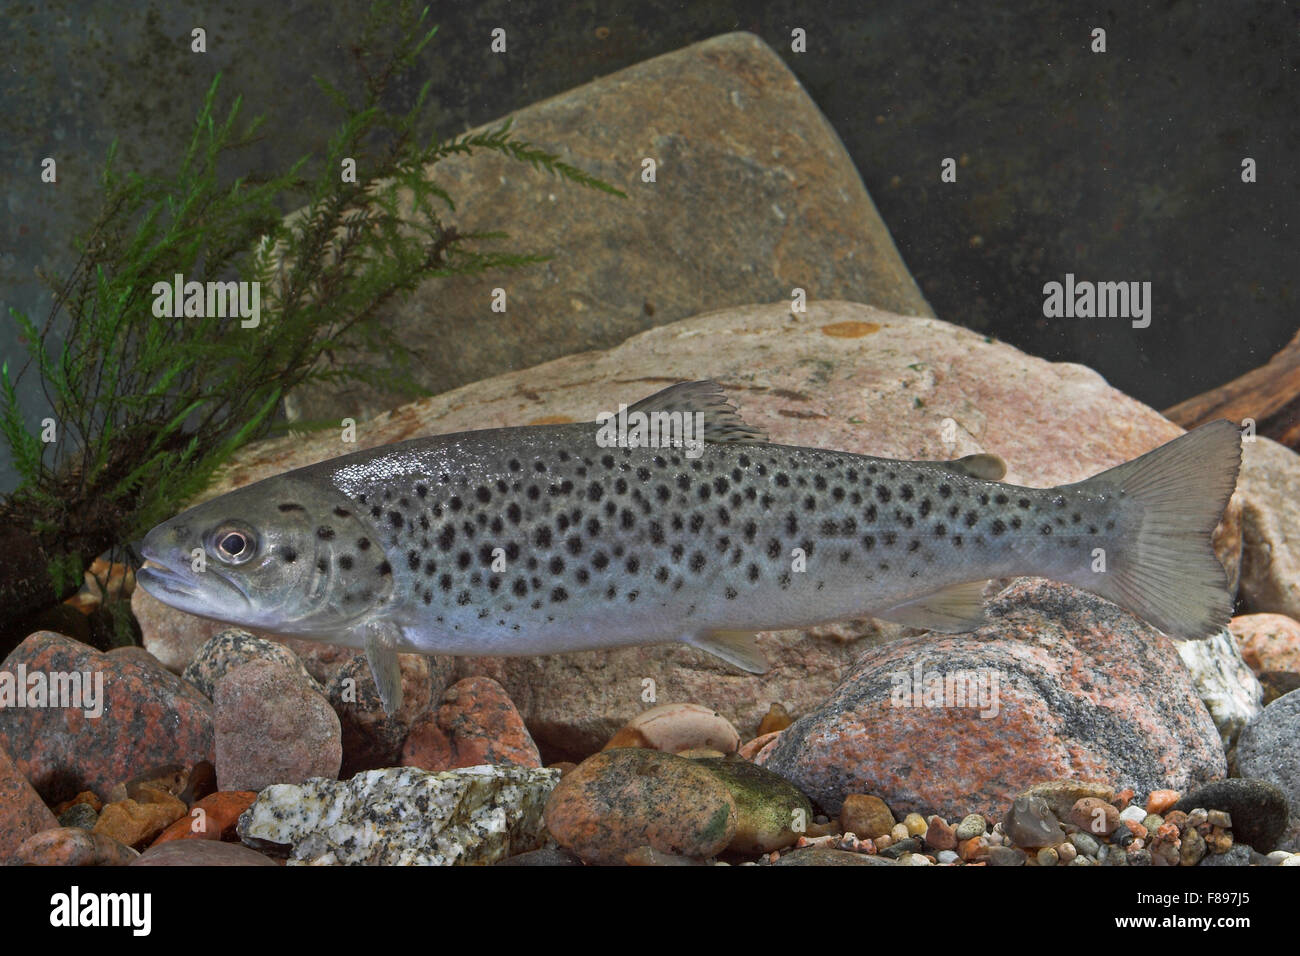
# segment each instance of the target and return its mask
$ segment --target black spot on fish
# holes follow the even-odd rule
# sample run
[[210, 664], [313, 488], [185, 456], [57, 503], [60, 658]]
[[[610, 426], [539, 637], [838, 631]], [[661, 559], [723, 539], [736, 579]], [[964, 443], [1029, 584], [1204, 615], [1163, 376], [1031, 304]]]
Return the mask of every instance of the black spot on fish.
[[323, 526], [317, 528], [316, 535], [320, 540], [330, 540], [334, 538], [335, 534], [333, 527]]
[[285, 545], [280, 547], [279, 552], [281, 559], [286, 563], [292, 563], [296, 561], [298, 555], [296, 550], [290, 546]]
[[593, 566], [600, 570], [604, 570], [609, 563], [609, 557], [602, 551], [598, 551], [593, 555], [592, 562]]
[[941, 483], [937, 489], [938, 494], [943, 498], [948, 498], [952, 495], [952, 490], [950, 485], [946, 483]]
[[346, 518], [350, 517], [352, 513], [346, 509], [339, 507], [333, 508], [333, 514], [341, 518]]
[[993, 535], [1001, 535], [1006, 529], [1004, 522], [1000, 519], [995, 519], [992, 523], [990, 530]]
[[387, 514], [391, 525], [395, 528], [401, 528], [404, 523], [404, 518], [400, 512], [396, 511], [392, 511]]
[[546, 526], [542, 526], [537, 528], [534, 535], [534, 540], [537, 547], [542, 548], [547, 548], [551, 546], [552, 536], [550, 528]]
[[1045, 524], [1040, 527], [1040, 535], [1052, 535], [1052, 529], [1050, 524]]
[[286, 512], [305, 511], [306, 509], [302, 506], [296, 503], [286, 502], [278, 505], [278, 510], [281, 512]]
[[705, 556], [701, 552], [697, 551], [692, 554], [688, 565], [691, 571], [698, 573], [704, 566], [706, 562]]
[[338, 556], [337, 560], [337, 564], [339, 568], [346, 571], [352, 569], [353, 565], [353, 557], [347, 554]]
[[892, 499], [892, 494], [889, 488], [884, 485], [879, 485], [876, 489], [877, 498], [882, 503], [887, 503]]
[[381, 576], [391, 575], [392, 570], [391, 564], [387, 560], [383, 560], [376, 568], [376, 572]]
[[407, 560], [408, 568], [413, 571], [418, 570], [421, 562], [419, 552], [415, 550], [412, 550], [407, 553]]
[[472, 562], [472, 555], [467, 551], [460, 551], [457, 556], [457, 563], [460, 569], [465, 570]]

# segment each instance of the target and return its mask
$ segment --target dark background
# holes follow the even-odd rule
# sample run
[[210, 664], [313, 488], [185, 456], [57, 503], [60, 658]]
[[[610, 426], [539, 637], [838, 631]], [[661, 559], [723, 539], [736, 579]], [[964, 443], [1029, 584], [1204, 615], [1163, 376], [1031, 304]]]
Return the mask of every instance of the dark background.
[[[761, 3], [483, 1], [432, 4], [430, 19], [441, 27], [414, 75], [433, 80], [427, 127], [447, 136], [660, 53], [734, 29], [755, 32], [778, 51], [840, 134], [914, 275], [939, 317], [991, 334], [1039, 356], [1091, 365], [1117, 387], [1160, 409], [1216, 386], [1267, 360], [1296, 330], [1299, 11], [1285, 2], [982, 3], [911, 0], [865, 3]], [[274, 170], [323, 145], [337, 117], [310, 79], [313, 72], [350, 85], [346, 48], [365, 21], [362, 3], [171, 2], [164, 4], [55, 1], [7, 5], [0, 58], [0, 306], [18, 306], [43, 319], [50, 299], [32, 271], [70, 265], [69, 241], [95, 213], [97, 179], [110, 139], [119, 138], [121, 165], [148, 172], [172, 168], [212, 75], [222, 70], [224, 90], [243, 94], [247, 115], [268, 114], [267, 134], [252, 159]], [[1151, 281], [1155, 308], [1150, 329], [1133, 330], [1126, 319], [1044, 319], [1042, 285], [1068, 273], [1095, 281]], [[0, 356], [21, 362], [12, 323], [0, 315]], [[39, 183], [39, 161], [49, 154], [59, 158], [58, 186]], [[489, 33], [498, 26], [507, 30], [508, 56], [488, 54]], [[957, 185], [939, 183], [940, 160], [962, 159]], [[1256, 185], [1240, 182], [1240, 160], [1249, 155], [1259, 164]], [[1091, 54], [1089, 33], [1097, 25], [1107, 30], [1107, 54]], [[208, 54], [190, 53], [189, 30], [207, 29]], [[789, 52], [793, 27], [807, 30], [808, 53]], [[399, 104], [419, 87], [415, 79], [395, 95]], [[0, 456], [0, 491], [13, 484]]]

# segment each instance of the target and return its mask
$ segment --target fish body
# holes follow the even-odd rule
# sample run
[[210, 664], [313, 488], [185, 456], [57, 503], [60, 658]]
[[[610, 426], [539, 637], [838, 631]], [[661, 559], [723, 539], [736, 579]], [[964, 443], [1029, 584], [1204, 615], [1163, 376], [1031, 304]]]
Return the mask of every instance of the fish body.
[[1214, 422], [1131, 462], [1079, 483], [1043, 490], [990, 480], [992, 455], [955, 462], [912, 462], [768, 443], [727, 406], [712, 383], [685, 383], [639, 402], [631, 410], [684, 412], [703, 416], [703, 440], [699, 448], [614, 445], [595, 423], [492, 429], [418, 439], [355, 453], [272, 477], [192, 508], [149, 532], [142, 551], [161, 568], [142, 568], [138, 581], [155, 597], [189, 612], [269, 631], [365, 648], [387, 705], [399, 686], [395, 654], [527, 655], [676, 641], [688, 642], [755, 673], [766, 665], [749, 637], [756, 631], [804, 627], [870, 615], [946, 632], [968, 631], [983, 621], [982, 588], [989, 579], [1029, 574], [1071, 583], [1113, 600], [1175, 637], [1205, 637], [1226, 622], [1232, 605], [1208, 539], [1236, 482], [1240, 437], [1232, 423]]

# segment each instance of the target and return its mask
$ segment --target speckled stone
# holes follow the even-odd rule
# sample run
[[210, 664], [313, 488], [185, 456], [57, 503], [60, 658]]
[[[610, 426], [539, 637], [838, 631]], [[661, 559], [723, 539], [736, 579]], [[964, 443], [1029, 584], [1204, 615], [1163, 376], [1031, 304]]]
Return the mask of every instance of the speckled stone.
[[340, 719], [305, 670], [289, 668], [277, 660], [262, 658], [235, 666], [222, 674], [215, 687], [215, 767], [219, 789], [229, 791], [256, 791], [274, 783], [299, 783], [314, 777], [338, 777], [342, 756]]
[[98, 820], [98, 813], [93, 807], [85, 803], [75, 803], [58, 816], [58, 824], [62, 827], [76, 827], [88, 830], [93, 830]]
[[16, 850], [17, 862], [28, 865], [47, 866], [122, 866], [130, 864], [139, 854], [133, 849], [103, 834], [96, 833], [77, 827], [59, 827], [37, 833], [27, 838]]
[[[1226, 775], [1226, 762], [1218, 732], [1169, 638], [1107, 601], [1067, 585], [1036, 579], [1019, 579], [989, 602], [989, 623], [970, 635], [921, 635], [868, 650], [829, 700], [782, 732], [775, 746], [756, 759], [794, 782], [827, 812], [837, 812], [846, 793], [871, 792], [882, 796], [896, 812], [935, 812], [948, 817], [973, 810], [998, 817], [1017, 793], [1037, 781], [1068, 777], [1125, 781], [1136, 790], [1183, 789]], [[945, 675], [960, 671], [997, 675], [997, 711], [972, 707], [893, 706], [898, 676], [918, 668]]]
[[560, 774], [552, 769], [485, 766], [434, 774], [411, 767], [362, 772], [348, 781], [317, 779], [298, 785], [274, 785], [263, 790], [238, 823], [240, 838], [257, 848], [268, 844], [291, 847], [289, 864], [406, 865], [492, 864], [513, 854], [539, 848], [543, 841], [542, 810]]
[[305, 684], [319, 693], [323, 693], [323, 688], [308, 671], [296, 654], [282, 643], [258, 637], [241, 628], [226, 628], [204, 643], [184, 670], [182, 677], [198, 688], [209, 700], [214, 697], [216, 687], [221, 678], [236, 667], [258, 660], [275, 662], [301, 676]]
[[1243, 546], [1240, 591], [1247, 605], [1254, 611], [1281, 614], [1300, 620], [1300, 552], [1294, 531], [1300, 514], [1300, 456], [1289, 448], [1263, 436], [1257, 436], [1255, 441], [1242, 443], [1242, 463], [1235, 495], [1242, 503], [1242, 526]]
[[386, 768], [400, 763], [403, 744], [414, 722], [441, 698], [450, 680], [452, 667], [446, 658], [432, 658], [411, 654], [398, 654], [402, 682], [403, 700], [401, 708], [391, 717], [385, 714], [371, 670], [364, 654], [359, 654], [339, 669], [326, 688], [326, 694], [341, 723], [343, 756], [339, 775], [345, 778], [363, 770]]
[[587, 863], [621, 865], [626, 854], [645, 844], [662, 853], [705, 859], [717, 855], [731, 843], [737, 828], [737, 806], [729, 790], [717, 777], [695, 761], [659, 751], [635, 748], [617, 748], [595, 754], [563, 777], [546, 806], [545, 817], [547, 827], [559, 843], [575, 852]]
[[727, 849], [733, 852], [749, 854], [769, 852], [791, 846], [805, 833], [813, 818], [811, 802], [794, 786], [779, 775], [742, 759], [707, 758], [695, 761], [719, 778], [731, 793], [737, 808], [737, 823], [735, 833]]
[[[14, 854], [21, 843], [32, 834], [59, 826], [60, 822], [47, 807], [1, 745], [0, 748], [0, 865], [6, 865], [16, 862]], [[94, 815], [93, 809], [88, 808], [93, 819]]]
[[1192, 678], [1193, 684], [1219, 730], [1225, 751], [1235, 746], [1240, 733], [1249, 722], [1259, 715], [1263, 707], [1264, 691], [1255, 674], [1244, 659], [1236, 640], [1226, 629], [1206, 639], [1177, 642], [1176, 647]]
[[152, 846], [128, 865], [135, 866], [278, 866], [276, 862], [263, 854], [241, 844], [202, 840], [182, 840]]
[[103, 674], [103, 714], [95, 719], [78, 708], [0, 708], [0, 742], [38, 793], [50, 804], [64, 800], [85, 789], [107, 794], [113, 786], [149, 768], [167, 764], [189, 766], [214, 757], [212, 714], [210, 702], [192, 685], [173, 674], [122, 655], [106, 655], [76, 641], [51, 632], [39, 632], [30, 636], [9, 655], [1, 669], [12, 672], [21, 662], [29, 672], [98, 672]]

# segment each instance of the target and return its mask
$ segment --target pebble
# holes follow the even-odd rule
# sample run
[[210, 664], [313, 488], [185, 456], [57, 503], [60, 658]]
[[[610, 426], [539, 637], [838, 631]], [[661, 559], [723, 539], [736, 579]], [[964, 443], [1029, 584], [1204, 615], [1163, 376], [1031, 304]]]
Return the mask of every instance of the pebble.
[[1054, 847], [1042, 847], [1037, 854], [1037, 861], [1039, 866], [1056, 866], [1060, 859], [1058, 852]]
[[645, 844], [661, 852], [703, 859], [715, 856], [729, 846], [737, 829], [737, 805], [730, 791], [718, 778], [696, 762], [669, 753], [643, 748], [614, 748], [593, 755], [560, 780], [545, 807], [545, 825], [557, 841], [589, 863], [608, 865], [622, 864], [625, 854]]
[[[1197, 788], [1179, 800], [1174, 808], [1185, 811], [1198, 809], [1226, 811], [1230, 816], [1235, 839], [1261, 852], [1267, 852], [1275, 848], [1287, 827], [1289, 811], [1286, 795], [1275, 785], [1265, 780], [1244, 778], [1227, 778]], [[1189, 824], [1198, 825], [1192, 821], [1193, 814], [1189, 814]], [[1276, 706], [1279, 701], [1267, 708], [1266, 712]]]
[[964, 817], [956, 828], [955, 834], [958, 841], [963, 842], [982, 835], [986, 832], [987, 826], [985, 818], [976, 812]]
[[938, 862], [942, 864], [954, 864], [960, 861], [960, 857], [954, 850], [940, 850], [937, 855]]
[[911, 836], [922, 836], [927, 832], [929, 825], [925, 817], [918, 813], [913, 812], [906, 815], [902, 822]]
[[57, 827], [34, 834], [18, 845], [15, 856], [19, 863], [42, 866], [126, 866], [140, 854], [106, 835], [74, 827]]
[[1150, 832], [1158, 831], [1164, 823], [1163, 817], [1157, 814], [1148, 812], [1141, 822], [1143, 827]]
[[93, 829], [94, 833], [109, 837], [124, 845], [137, 848], [150, 843], [174, 822], [184, 816], [187, 810], [183, 802], [161, 791], [156, 791], [157, 797], [149, 802], [142, 802], [131, 798], [106, 804], [100, 814]]
[[74, 804], [58, 816], [58, 824], [62, 827], [76, 827], [87, 830], [93, 830], [98, 820], [98, 815], [92, 806], [86, 803], [79, 803]]
[[1231, 817], [1227, 812], [1220, 810], [1209, 810], [1207, 814], [1207, 821], [1210, 825], [1227, 829], [1232, 828], [1232, 822]]
[[1065, 834], [1060, 822], [1043, 797], [1026, 793], [1016, 798], [1002, 821], [1003, 832], [1012, 844], [1022, 847], [1037, 847], [1057, 845], [1065, 840]]
[[748, 854], [763, 853], [792, 846], [806, 828], [813, 815], [811, 803], [793, 784], [771, 771], [743, 760], [723, 758], [708, 758], [695, 761], [718, 778], [730, 791], [737, 809], [736, 829], [728, 848], [732, 852]]
[[688, 749], [706, 748], [727, 754], [737, 751], [740, 745], [740, 737], [734, 726], [725, 718], [713, 709], [695, 703], [669, 703], [650, 708], [633, 718], [608, 741], [603, 749], [626, 748], [637, 748], [661, 751], [675, 754]]
[[1094, 835], [1107, 836], [1115, 830], [1120, 821], [1120, 812], [1110, 803], [1094, 797], [1085, 797], [1077, 801], [1070, 810], [1068, 819], [1072, 824]]
[[1183, 866], [1195, 866], [1205, 858], [1205, 853], [1209, 852], [1205, 845], [1205, 839], [1195, 827], [1190, 827], [1183, 831], [1183, 841], [1179, 848], [1178, 855], [1178, 863]]
[[137, 866], [278, 866], [279, 864], [265, 855], [241, 844], [202, 840], [181, 840], [151, 847], [128, 865]]
[[943, 818], [936, 815], [929, 822], [925, 835], [925, 844], [937, 850], [953, 850], [957, 844], [957, 835], [955, 831]]
[[340, 720], [326, 698], [316, 688], [316, 683], [300, 665], [296, 671], [277, 661], [264, 659], [238, 664], [218, 677], [214, 692], [215, 760], [218, 787], [227, 791], [258, 791], [274, 783], [298, 784], [315, 777], [338, 777], [342, 759], [342, 736]]
[[559, 847], [544, 847], [539, 849], [517, 854], [497, 862], [495, 866], [580, 866], [584, 865], [577, 856]]
[[1027, 859], [1027, 853], [1016, 847], [997, 846], [989, 848], [986, 858], [990, 866], [1024, 866]]
[[875, 856], [833, 849], [815, 847], [806, 849], [798, 849], [780, 856], [773, 864], [779, 866], [816, 866], [897, 865], [896, 861], [882, 856]]
[[894, 842], [882, 849], [878, 848], [880, 855], [890, 859], [897, 860], [906, 854], [919, 852], [922, 848], [920, 841], [910, 837], [905, 838]]
[[839, 816], [840, 825], [846, 831], [853, 832], [863, 837], [877, 838], [889, 834], [895, 825], [893, 814], [883, 800], [873, 795], [859, 794], [850, 794], [845, 797]]
[[1131, 805], [1120, 812], [1119, 816], [1120, 822], [1136, 822], [1140, 823], [1146, 816], [1146, 811], [1143, 807], [1136, 805]]
[[793, 724], [793, 719], [786, 709], [779, 703], [773, 703], [760, 722], [757, 731], [758, 736], [781, 731]]
[[761, 735], [743, 744], [738, 751], [739, 756], [750, 761], [754, 761], [760, 752], [780, 738], [780, 731], [777, 731]]
[[1146, 806], [1147, 812], [1151, 814], [1163, 815], [1177, 803], [1180, 795], [1178, 791], [1166, 789], [1152, 791], [1149, 795]]
[[889, 834], [892, 840], [896, 843], [900, 841], [906, 840], [911, 836], [911, 832], [908, 826], [904, 823], [897, 823], [891, 829]]
[[186, 839], [210, 840], [237, 839], [236, 828], [240, 815], [251, 806], [258, 794], [253, 791], [220, 791], [198, 800], [186, 815], [174, 822], [154, 841], [153, 846], [177, 840]]
[[1076, 858], [1078, 852], [1075, 846], [1072, 842], [1068, 841], [1055, 848], [1061, 863], [1068, 864]]
[[1095, 857], [1098, 853], [1100, 849], [1100, 843], [1092, 836], [1084, 832], [1078, 832], [1070, 835], [1069, 840], [1080, 853], [1090, 856]]

